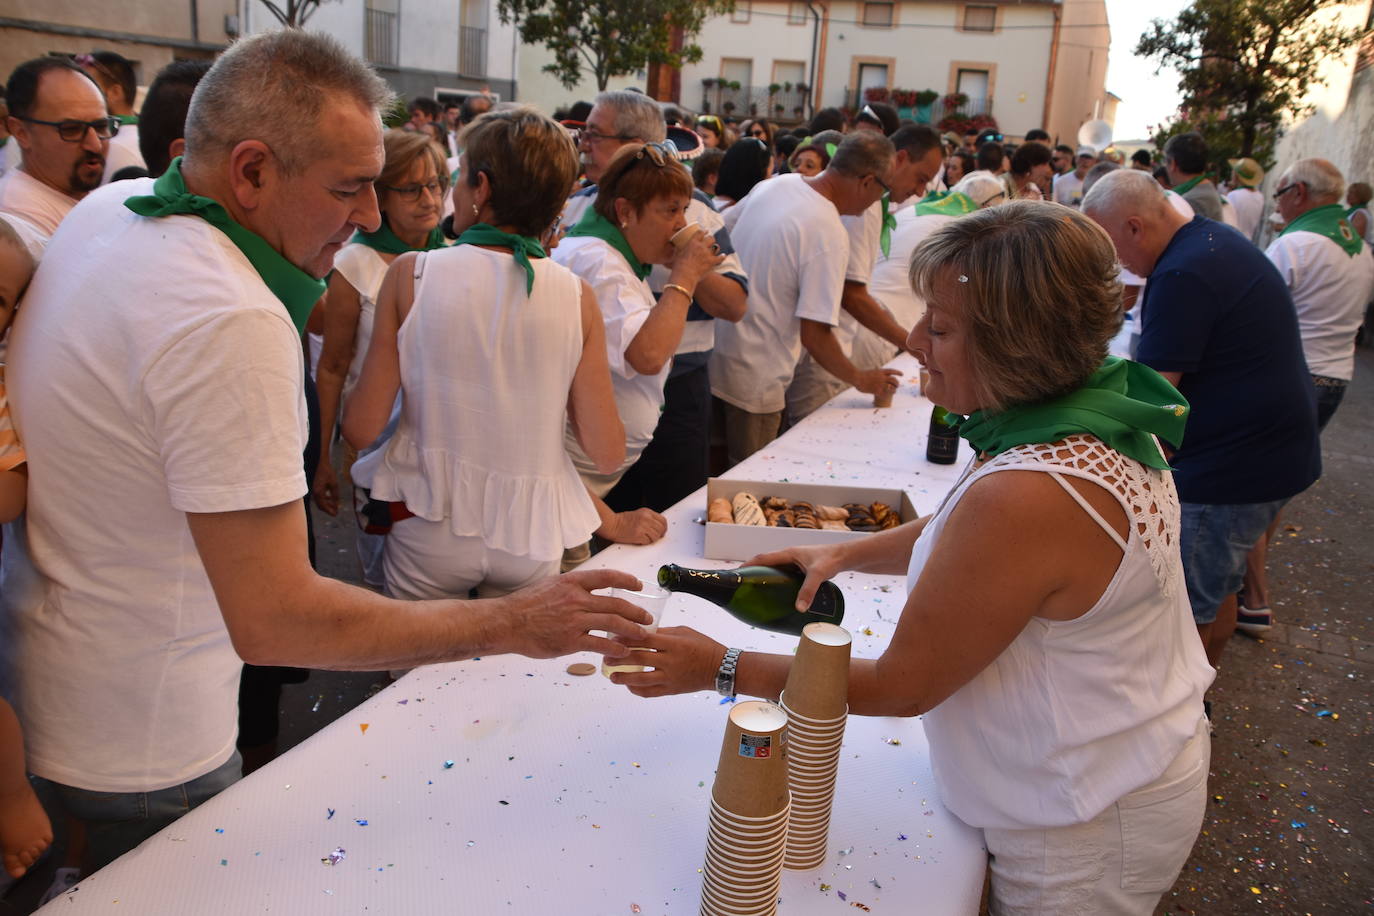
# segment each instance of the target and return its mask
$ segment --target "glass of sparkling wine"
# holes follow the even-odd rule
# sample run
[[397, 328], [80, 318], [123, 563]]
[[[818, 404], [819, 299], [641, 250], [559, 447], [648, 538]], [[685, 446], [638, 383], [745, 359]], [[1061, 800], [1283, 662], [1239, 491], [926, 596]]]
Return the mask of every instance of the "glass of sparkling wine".
[[[671, 595], [669, 591], [649, 587], [642, 591], [634, 591], [615, 588], [609, 589], [609, 596], [622, 599], [647, 611], [654, 619], [644, 627], [650, 632], [655, 632], [658, 628]], [[637, 672], [645, 670], [644, 666], [617, 664], [610, 660], [603, 659], [601, 671], [607, 677], [616, 672]]]

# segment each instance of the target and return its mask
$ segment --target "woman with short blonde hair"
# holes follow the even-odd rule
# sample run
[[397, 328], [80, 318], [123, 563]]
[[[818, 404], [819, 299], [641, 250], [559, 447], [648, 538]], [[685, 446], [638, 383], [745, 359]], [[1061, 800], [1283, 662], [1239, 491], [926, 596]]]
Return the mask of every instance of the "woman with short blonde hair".
[[[933, 514], [885, 532], [833, 546], [800, 547], [756, 556], [750, 564], [795, 564], [807, 571], [797, 606], [808, 607], [821, 583], [844, 570], [905, 575], [909, 597], [883, 655], [851, 662], [847, 697], [852, 714], [922, 716], [941, 802], [981, 834], [990, 855], [992, 912], [1150, 914], [1178, 876], [1201, 826], [1211, 746], [1201, 697], [1214, 675], [1196, 635], [1179, 555], [1180, 506], [1158, 435], [1177, 443], [1186, 420], [1187, 403], [1160, 375], [1139, 364], [1103, 357], [1121, 310], [1115, 251], [1104, 231], [1076, 211], [1047, 202], [1015, 201], [961, 217], [938, 230], [914, 253], [911, 275], [929, 307], [907, 344], [931, 374], [922, 394], [962, 419], [960, 433], [974, 449], [968, 468]], [[739, 692], [776, 699], [789, 676], [790, 656], [732, 651], [687, 627], [661, 629], [619, 663], [654, 668], [611, 678], [647, 696], [709, 689], [729, 665]]]

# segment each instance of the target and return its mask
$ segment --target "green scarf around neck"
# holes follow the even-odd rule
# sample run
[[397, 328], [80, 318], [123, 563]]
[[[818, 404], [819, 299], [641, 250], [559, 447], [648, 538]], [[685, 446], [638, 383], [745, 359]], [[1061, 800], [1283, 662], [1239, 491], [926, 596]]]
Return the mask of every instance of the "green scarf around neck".
[[959, 433], [978, 451], [992, 457], [1018, 445], [1055, 443], [1070, 435], [1087, 433], [1096, 436], [1115, 450], [1152, 468], [1169, 469], [1169, 465], [1154, 436], [1178, 446], [1182, 443], [1189, 407], [1182, 395], [1158, 373], [1143, 364], [1110, 356], [1097, 371], [1075, 392], [1040, 403], [1016, 405], [999, 412], [976, 411], [960, 424]]
[[531, 293], [534, 285], [535, 273], [531, 260], [548, 257], [541, 244], [534, 238], [505, 232], [485, 223], [479, 223], [470, 227], [459, 236], [455, 244], [460, 245], [467, 244], [509, 248], [516, 263], [525, 271], [527, 279], [527, 295]]
[[880, 201], [882, 209], [882, 223], [880, 235], [880, 248], [884, 258], [890, 257], [891, 236], [897, 225], [896, 218], [890, 208], [890, 193], [885, 192]]
[[268, 288], [283, 304], [298, 332], [302, 332], [314, 306], [326, 289], [325, 281], [312, 277], [292, 264], [263, 238], [233, 220], [221, 204], [210, 198], [192, 194], [187, 189], [181, 171], [182, 157], [177, 157], [156, 181], [151, 195], [130, 197], [124, 205], [138, 215], [149, 218], [161, 218], [174, 215], [189, 215], [201, 218], [224, 233], [245, 256]]
[[1172, 188], [1175, 193], [1181, 196], [1185, 195], [1204, 180], [1207, 178], [1206, 174], [1202, 174], [1194, 177], [1183, 183]]
[[933, 215], [960, 216], [975, 212], [978, 208], [977, 202], [967, 195], [960, 191], [930, 192], [915, 205], [915, 211], [918, 216]]
[[399, 238], [390, 227], [384, 215], [379, 228], [376, 232], [369, 233], [358, 231], [351, 237], [350, 242], [362, 244], [382, 253], [398, 255], [417, 250], [427, 251], [447, 246], [441, 229], [437, 226], [431, 230], [421, 248], [414, 248]]
[[637, 277], [642, 280], [647, 279], [653, 266], [641, 263], [634, 253], [621, 231], [613, 224], [600, 215], [594, 208], [589, 207], [576, 225], [566, 233], [568, 237], [591, 237], [598, 238], [608, 243], [624, 257]]
[[1354, 231], [1345, 217], [1345, 213], [1338, 204], [1328, 204], [1307, 211], [1290, 222], [1278, 235], [1282, 236], [1295, 231], [1307, 231], [1329, 238], [1341, 247], [1349, 257], [1353, 257], [1362, 251], [1363, 241]]

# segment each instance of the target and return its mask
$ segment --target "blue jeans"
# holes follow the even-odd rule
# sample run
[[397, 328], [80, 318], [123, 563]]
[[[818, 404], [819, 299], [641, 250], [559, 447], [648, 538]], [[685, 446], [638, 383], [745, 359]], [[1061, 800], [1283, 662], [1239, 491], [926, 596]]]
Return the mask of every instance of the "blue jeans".
[[1223, 600], [1238, 591], [1243, 581], [1248, 554], [1288, 500], [1251, 504], [1223, 504], [1181, 503], [1180, 547], [1188, 596], [1195, 622], [1200, 626], [1213, 623]]
[[65, 814], [85, 823], [87, 847], [81, 863], [82, 876], [87, 876], [108, 864], [241, 778], [242, 757], [235, 751], [223, 765], [200, 777], [179, 785], [150, 792], [113, 793], [87, 790], [45, 780], [60, 801]]
[[[1334, 414], [1346, 392], [1348, 385], [1330, 385], [1331, 379], [1324, 379], [1328, 384], [1313, 384], [1316, 396], [1318, 432], [1321, 432]], [[1319, 377], [1313, 376], [1314, 382]]]

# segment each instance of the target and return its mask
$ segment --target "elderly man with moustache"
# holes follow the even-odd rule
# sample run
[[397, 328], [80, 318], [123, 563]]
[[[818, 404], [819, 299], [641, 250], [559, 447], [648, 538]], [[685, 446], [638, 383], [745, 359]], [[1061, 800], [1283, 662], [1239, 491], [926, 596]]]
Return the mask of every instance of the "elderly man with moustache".
[[120, 125], [108, 113], [101, 89], [86, 73], [65, 58], [47, 57], [23, 62], [11, 73], [5, 90], [9, 109], [7, 127], [21, 153], [21, 165], [0, 179], [0, 212], [10, 220], [35, 256], [39, 256], [62, 220], [81, 199], [100, 186], [111, 139]]
[[1185, 396], [1192, 408], [1182, 442], [1169, 443], [1176, 449], [1171, 458], [1182, 512], [1180, 545], [1187, 588], [1196, 623], [1210, 662], [1216, 666], [1236, 623], [1236, 595], [1245, 572], [1246, 556], [1285, 503], [1320, 477], [1321, 463], [1314, 402], [1291, 296], [1278, 271], [1250, 241], [1217, 221], [1179, 214], [1150, 174], [1120, 169], [1101, 178], [1083, 200], [1082, 211], [1105, 229], [1114, 243], [1122, 266], [1146, 280], [1137, 360], [1157, 370]]
[[65, 810], [88, 826], [87, 875], [234, 781], [240, 768], [235, 746], [237, 686], [242, 659], [257, 664], [381, 670], [504, 652], [548, 658], [573, 651], [625, 652], [594, 629], [642, 639], [647, 616], [626, 602], [591, 595], [591, 589], [639, 584], [626, 573], [591, 572], [550, 579], [501, 599], [401, 602], [315, 575], [309, 564], [301, 499], [306, 490], [301, 457], [307, 438], [300, 331], [338, 251], [356, 229], [374, 231], [381, 222], [372, 183], [383, 164], [380, 112], [391, 100], [385, 82], [331, 38], [286, 29], [246, 38], [227, 51], [198, 85], [188, 114], [185, 154], [160, 178], [110, 184], [83, 201], [54, 236], [13, 333], [10, 386], [15, 418], [29, 454], [29, 530], [32, 556], [45, 584], [42, 601], [21, 611], [21, 695], [31, 771], [51, 782]]

